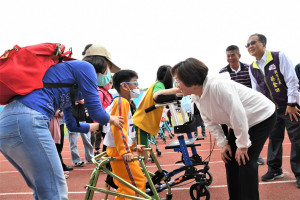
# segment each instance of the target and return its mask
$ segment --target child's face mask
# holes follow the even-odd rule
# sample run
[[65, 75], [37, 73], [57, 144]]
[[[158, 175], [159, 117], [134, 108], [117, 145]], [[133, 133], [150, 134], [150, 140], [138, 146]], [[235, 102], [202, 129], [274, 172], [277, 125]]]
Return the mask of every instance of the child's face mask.
[[97, 77], [98, 85], [99, 86], [103, 86], [107, 85], [110, 81], [111, 77], [111, 73], [109, 69], [106, 70], [108, 70], [106, 75], [104, 75], [100, 73], [98, 79]]
[[126, 82], [126, 85], [130, 92], [130, 97], [133, 98], [138, 98], [140, 94], [140, 90], [138, 88], [131, 90]]
[[131, 98], [138, 98], [140, 94], [140, 90], [138, 89], [132, 89], [134, 90], [130, 90], [130, 94]]
[[103, 86], [104, 89], [108, 91], [109, 90], [112, 88], [112, 84], [108, 83], [110, 84], [105, 84], [107, 85]]

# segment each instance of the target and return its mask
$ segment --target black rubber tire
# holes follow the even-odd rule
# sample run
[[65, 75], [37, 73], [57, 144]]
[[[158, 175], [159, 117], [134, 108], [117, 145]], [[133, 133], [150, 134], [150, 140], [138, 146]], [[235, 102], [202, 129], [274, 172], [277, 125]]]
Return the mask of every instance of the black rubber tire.
[[200, 198], [207, 200], [211, 199], [210, 198], [210, 192], [208, 188], [208, 186], [198, 183], [193, 184], [190, 188], [190, 196], [192, 200], [200, 200]]

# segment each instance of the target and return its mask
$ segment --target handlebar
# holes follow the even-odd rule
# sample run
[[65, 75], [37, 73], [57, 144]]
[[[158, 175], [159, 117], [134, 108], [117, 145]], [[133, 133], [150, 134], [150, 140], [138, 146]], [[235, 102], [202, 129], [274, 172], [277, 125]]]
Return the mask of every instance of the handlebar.
[[158, 104], [152, 106], [145, 109], [145, 112], [148, 113], [154, 110], [158, 107], [164, 106], [172, 104], [180, 104], [179, 100], [180, 100], [183, 98], [175, 95], [177, 94], [161, 94], [159, 95], [158, 95], [156, 100], [154, 101]]
[[154, 105], [150, 107], [145, 109], [145, 111], [146, 113], [151, 112], [151, 111], [156, 109], [156, 106]]

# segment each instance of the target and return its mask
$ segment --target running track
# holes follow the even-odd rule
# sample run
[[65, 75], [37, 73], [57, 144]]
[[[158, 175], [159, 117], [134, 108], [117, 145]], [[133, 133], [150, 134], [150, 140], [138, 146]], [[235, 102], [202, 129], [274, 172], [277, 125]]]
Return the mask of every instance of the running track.
[[[300, 199], [300, 189], [297, 188], [295, 182], [295, 178], [291, 170], [289, 161], [290, 149], [291, 144], [286, 133], [286, 136], [283, 145], [283, 164], [284, 178], [269, 182], [260, 182], [259, 188], [260, 192], [260, 199], [265, 200], [275, 200], [279, 199], [290, 200], [295, 200]], [[0, 153], [0, 200], [15, 200], [19, 199], [26, 200], [33, 200], [32, 193], [21, 176], [9, 162]], [[213, 176], [213, 181], [209, 188], [210, 188], [211, 198], [213, 200], [219, 200], [228, 199], [225, 171], [224, 165], [220, 158], [220, 149], [215, 145], [210, 161], [210, 171]], [[84, 185], [88, 183], [90, 178], [91, 173], [95, 166], [92, 164], [87, 164], [83, 167], [77, 168], [70, 172], [70, 177], [67, 181], [69, 190], [69, 200], [80, 200], [84, 199], [85, 193]], [[165, 144], [159, 139], [159, 148], [162, 152], [162, 156], [158, 158], [163, 169], [170, 171], [179, 167], [179, 165], [174, 163], [180, 159], [180, 154], [176, 153], [171, 150], [165, 150], [164, 148]], [[189, 192], [189, 188], [192, 183], [171, 189], [173, 190], [173, 200], [180, 200], [190, 199]], [[204, 159], [209, 155], [210, 147], [210, 139], [209, 137], [202, 141], [197, 141], [203, 145], [197, 148], [199, 154]], [[70, 155], [68, 137], [66, 137], [63, 153], [63, 157], [66, 164], [72, 165]], [[84, 155], [83, 146], [80, 138], [78, 141], [78, 149], [83, 160]], [[259, 176], [263, 175], [267, 170], [267, 165], [259, 166]], [[261, 155], [266, 160], [267, 153], [267, 141], [261, 154]], [[103, 187], [104, 183], [100, 181], [107, 175], [102, 174], [99, 179], [98, 187]], [[100, 193], [96, 193], [93, 199], [102, 199], [104, 195]], [[154, 172], [156, 169], [152, 163], [147, 164], [149, 170]], [[165, 197], [165, 193], [161, 193], [161, 198]], [[167, 139], [167, 144], [171, 141], [168, 137]], [[189, 181], [182, 183], [184, 184], [189, 182]], [[109, 199], [113, 199], [112, 195]], [[213, 136], [211, 140], [213, 141]]]

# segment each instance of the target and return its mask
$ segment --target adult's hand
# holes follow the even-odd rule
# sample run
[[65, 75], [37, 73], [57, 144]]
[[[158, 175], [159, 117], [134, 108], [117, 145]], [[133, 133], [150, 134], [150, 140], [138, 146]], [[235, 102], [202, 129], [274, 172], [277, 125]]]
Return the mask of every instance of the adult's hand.
[[228, 145], [224, 145], [226, 146], [222, 147], [221, 152], [221, 158], [227, 165], [228, 163], [227, 159], [228, 160], [230, 161], [232, 159], [229, 157], [232, 157], [232, 153], [230, 145], [226, 144]]
[[287, 106], [286, 110], [285, 115], [289, 114], [290, 120], [293, 121], [293, 117], [297, 122], [298, 120], [298, 116], [300, 116], [300, 109], [297, 108], [297, 106], [293, 107], [289, 106]]
[[237, 148], [235, 156], [236, 162], [237, 160], [239, 167], [241, 164], [245, 165], [246, 163], [246, 158], [249, 162], [249, 157], [247, 153], [248, 149], [249, 148]]
[[114, 125], [120, 128], [123, 128], [124, 120], [123, 121], [124, 117], [120, 116], [110, 116], [109, 124], [110, 123], [112, 125]]

